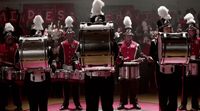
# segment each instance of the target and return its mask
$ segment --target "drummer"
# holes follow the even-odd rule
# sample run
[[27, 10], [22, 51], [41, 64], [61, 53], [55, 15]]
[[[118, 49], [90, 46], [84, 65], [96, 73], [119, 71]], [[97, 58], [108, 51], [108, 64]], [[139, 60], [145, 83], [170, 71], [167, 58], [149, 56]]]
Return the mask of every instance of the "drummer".
[[200, 44], [198, 39], [197, 32], [198, 28], [197, 28], [195, 23], [194, 16], [190, 13], [189, 13], [185, 15], [184, 19], [188, 21], [187, 22], [188, 27], [186, 31], [188, 32], [189, 38], [191, 41], [191, 59], [189, 65], [189, 74], [187, 75], [183, 75], [182, 93], [181, 104], [179, 108], [179, 110], [187, 110], [187, 102], [190, 92], [192, 97], [191, 102], [192, 110], [196, 111], [197, 110], [199, 109], [198, 96], [199, 92], [198, 91], [198, 85], [195, 84], [198, 84], [199, 78], [198, 80], [199, 75], [198, 68], [199, 63], [198, 63], [197, 59], [199, 55], [199, 44]]
[[[30, 111], [47, 111], [48, 109], [48, 98], [50, 83], [50, 74], [45, 65], [41, 65], [42, 62], [46, 62], [45, 61], [41, 61], [40, 63], [35, 66], [31, 66], [30, 64], [26, 64], [29, 65], [23, 68], [26, 69], [24, 84], [25, 90], [27, 97], [27, 98], [29, 105]], [[34, 34], [34, 36], [42, 39], [43, 34], [42, 32], [43, 28], [42, 24], [44, 21], [41, 15], [36, 15], [33, 20], [34, 25], [33, 29], [37, 31]], [[36, 47], [39, 48], [44, 48], [44, 46], [40, 46], [40, 45]], [[24, 66], [25, 66], [26, 62], [25, 64], [22, 60], [21, 64]], [[38, 60], [35, 60], [32, 62], [37, 61], [38, 63]], [[31, 39], [30, 41], [32, 41]], [[33, 57], [32, 55], [31, 57]], [[45, 55], [44, 57], [46, 57]], [[23, 48], [24, 50], [24, 47]]]
[[[177, 105], [178, 87], [178, 81], [179, 76], [176, 70], [179, 69], [177, 66], [169, 64], [170, 65], [162, 65], [158, 64], [159, 60], [158, 48], [160, 44], [159, 37], [151, 41], [150, 54], [153, 58], [156, 65], [156, 80], [158, 87], [158, 91], [159, 95], [158, 100], [159, 98], [159, 111], [176, 111], [177, 109]], [[171, 17], [168, 12], [170, 11], [164, 6], [160, 6], [158, 9], [158, 14], [160, 17], [160, 18], [157, 22], [158, 32], [162, 32], [169, 33], [173, 32], [171, 25]]]
[[[126, 31], [124, 34], [124, 41], [123, 39], [122, 44], [119, 50], [119, 58], [121, 58], [122, 62], [121, 68], [122, 66], [123, 68], [123, 62], [132, 62], [130, 61], [134, 60], [139, 57], [142, 57], [149, 58], [141, 52], [140, 45], [134, 41], [133, 42], [132, 37], [135, 35], [131, 32], [132, 26], [131, 20], [129, 16], [126, 16], [124, 19], [124, 23]], [[132, 104], [131, 110], [132, 109], [137, 109], [137, 110], [141, 109], [140, 105], [138, 103], [137, 97], [136, 97], [138, 89], [139, 78], [141, 77], [137, 76], [136, 78], [130, 79], [120, 79], [120, 104], [117, 110], [128, 109], [124, 106], [128, 104], [128, 96], [130, 96], [130, 104]], [[124, 72], [120, 71], [121, 74], [119, 75], [124, 75], [122, 74], [127, 72]]]
[[[12, 33], [14, 32], [14, 27], [10, 24], [12, 23], [7, 23], [5, 24], [4, 33], [4, 41], [1, 45], [0, 43], [0, 66], [1, 68], [6, 67], [10, 67], [16, 70], [19, 70], [19, 60], [18, 43], [17, 45], [16, 40]], [[0, 86], [1, 91], [0, 98], [0, 111], [6, 111], [5, 107], [6, 107], [8, 100], [9, 88], [11, 88], [13, 97], [14, 105], [16, 105], [17, 109], [16, 107], [15, 111], [22, 111], [22, 105], [21, 98], [19, 90], [19, 85], [14, 81], [6, 80], [6, 78], [4, 82], [4, 80], [2, 81], [1, 79]]]
[[[71, 71], [77, 70], [81, 69], [80, 68], [78, 64], [78, 52], [77, 52], [79, 48], [79, 42], [75, 40], [74, 41], [75, 33], [72, 29], [73, 25], [72, 26], [73, 20], [74, 19], [70, 16], [68, 16], [65, 21], [66, 23], [66, 37], [67, 39], [62, 42], [61, 43], [59, 51], [59, 61], [63, 69]], [[61, 110], [65, 110], [69, 108], [69, 99], [70, 89], [71, 89], [74, 102], [75, 106], [76, 106], [75, 110], [82, 110], [82, 108], [80, 102], [79, 92], [80, 88], [80, 83], [76, 81], [65, 81], [64, 84], [64, 101], [60, 109]]]

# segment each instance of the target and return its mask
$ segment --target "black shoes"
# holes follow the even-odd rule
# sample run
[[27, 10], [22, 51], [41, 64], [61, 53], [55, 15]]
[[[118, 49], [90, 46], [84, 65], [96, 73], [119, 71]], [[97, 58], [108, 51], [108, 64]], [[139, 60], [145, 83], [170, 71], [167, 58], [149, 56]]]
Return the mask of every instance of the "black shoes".
[[179, 110], [187, 110], [187, 109], [185, 105], [181, 105], [180, 107], [179, 105]]
[[60, 110], [64, 110], [69, 109], [67, 108], [69, 107], [65, 106], [62, 105], [60, 109]]
[[[70, 109], [66, 106], [64, 106], [62, 105], [60, 109], [61, 110], [65, 110]], [[76, 106], [75, 110], [82, 110], [83, 108], [82, 109], [81, 105], [77, 106]]]
[[120, 110], [125, 109], [125, 106], [122, 104], [120, 104], [117, 109]]
[[76, 106], [76, 110], [82, 110], [83, 108], [79, 105], [80, 106]]
[[24, 110], [20, 107], [18, 107], [13, 111], [22, 111]]
[[130, 109], [135, 109], [140, 110], [141, 108], [139, 104], [137, 103], [133, 104], [133, 107]]
[[[133, 107], [130, 108], [130, 109], [134, 109], [139, 110], [141, 109], [140, 105], [137, 103], [133, 104]], [[126, 108], [123, 104], [120, 104], [118, 108], [116, 109], [120, 110], [124, 109], [128, 110], [129, 108]]]

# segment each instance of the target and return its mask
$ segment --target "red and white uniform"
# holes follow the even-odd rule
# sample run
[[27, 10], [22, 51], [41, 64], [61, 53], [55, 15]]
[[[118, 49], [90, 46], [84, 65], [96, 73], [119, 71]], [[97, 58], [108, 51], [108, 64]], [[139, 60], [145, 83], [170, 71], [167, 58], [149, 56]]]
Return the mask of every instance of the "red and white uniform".
[[189, 64], [189, 68], [188, 66], [189, 70], [189, 73], [187, 74], [195, 76], [198, 75], [198, 61], [196, 61], [196, 58], [198, 58], [200, 54], [200, 38], [197, 38], [196, 36], [196, 32], [197, 34], [196, 30], [188, 30], [188, 32], [191, 44], [191, 60]]
[[191, 56], [199, 57], [197, 56], [199, 56], [200, 42], [200, 38], [194, 37], [192, 36], [196, 36], [196, 32], [197, 34], [196, 30], [188, 30], [189, 37], [191, 41]]
[[75, 40], [74, 39], [72, 43], [71, 43], [66, 40], [67, 41], [63, 41], [61, 44], [63, 49], [64, 57], [64, 63], [62, 64], [71, 65], [72, 65], [72, 60], [75, 55], [75, 54], [77, 51], [79, 44], [79, 42]]
[[131, 41], [131, 43], [128, 47], [126, 43], [126, 42], [123, 41], [121, 46], [120, 49], [121, 56], [123, 56], [123, 58], [127, 59], [124, 61], [128, 62], [135, 59], [138, 52], [137, 52], [139, 48], [139, 44], [133, 41]]
[[1, 44], [0, 45], [0, 57], [1, 61], [5, 62], [9, 62], [15, 64], [17, 63], [15, 62], [19, 60], [16, 60], [19, 58], [16, 58], [16, 55], [18, 51], [18, 47], [19, 47], [17, 43], [12, 44], [14, 45], [9, 46], [4, 43], [3, 43]]

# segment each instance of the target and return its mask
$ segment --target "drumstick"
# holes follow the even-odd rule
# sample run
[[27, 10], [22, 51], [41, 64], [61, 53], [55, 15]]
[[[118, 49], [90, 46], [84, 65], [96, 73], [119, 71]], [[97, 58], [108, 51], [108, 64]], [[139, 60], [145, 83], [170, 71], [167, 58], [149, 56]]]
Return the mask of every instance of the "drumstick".
[[146, 58], [137, 58], [139, 59], [135, 59], [130, 62], [139, 62], [144, 60]]
[[0, 63], [8, 65], [14, 66], [14, 64], [10, 62], [6, 61], [0, 61]]

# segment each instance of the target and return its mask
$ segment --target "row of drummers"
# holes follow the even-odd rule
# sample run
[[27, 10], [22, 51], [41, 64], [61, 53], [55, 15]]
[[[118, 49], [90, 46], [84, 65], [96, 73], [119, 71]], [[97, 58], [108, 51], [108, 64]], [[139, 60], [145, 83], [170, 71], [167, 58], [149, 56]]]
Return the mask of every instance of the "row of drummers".
[[[46, 69], [50, 71], [51, 70], [46, 68], [50, 65], [53, 72], [51, 76], [58, 79], [77, 79], [84, 80], [84, 74], [81, 69], [81, 66], [85, 66], [92, 65], [100, 66], [103, 64], [109, 64], [110, 66], [114, 66], [114, 63], [112, 63], [114, 57], [111, 56], [110, 60], [106, 61], [102, 63], [89, 62], [86, 57], [82, 56], [92, 52], [95, 56], [96, 53], [93, 49], [99, 45], [103, 45], [98, 43], [99, 38], [93, 41], [95, 35], [90, 32], [98, 32], [107, 33], [105, 32], [113, 33], [113, 25], [112, 23], [92, 25], [88, 25], [87, 23], [81, 25], [84, 33], [82, 33], [81, 45], [84, 46], [80, 49], [80, 45], [78, 41], [74, 40], [75, 33], [72, 29], [73, 25], [72, 26], [73, 20], [70, 16], [66, 18], [66, 30], [65, 34], [68, 41], [59, 41], [58, 39], [54, 40], [50, 39], [46, 36], [30, 37], [20, 37], [20, 45], [16, 44], [14, 40], [15, 38], [11, 35], [14, 30], [13, 26], [9, 23], [5, 24], [5, 34], [4, 38], [5, 40], [3, 44], [1, 44], [1, 73], [1, 79], [6, 79], [13, 80], [11, 79], [19, 80], [23, 80], [25, 74], [24, 70], [29, 69]], [[190, 55], [195, 61], [199, 55], [199, 38], [195, 38], [197, 30], [193, 24], [189, 24], [188, 33], [180, 32], [182, 33], [171, 33], [171, 29], [170, 25], [168, 26], [163, 28], [164, 33], [160, 33], [159, 39], [161, 47], [158, 48], [159, 54], [159, 59], [160, 64], [188, 64]], [[106, 47], [98, 47], [97, 52], [102, 52], [103, 56], [105, 51], [111, 55], [111, 49], [109, 46], [112, 41], [108, 41], [113, 38], [109, 35], [102, 37], [103, 42], [108, 45], [106, 50], [102, 49]], [[131, 23], [126, 21], [131, 21], [129, 17], [125, 17], [124, 22], [126, 30], [127, 35], [134, 36], [131, 32]], [[42, 23], [39, 25], [35, 22], [35, 26], [36, 36], [43, 28]], [[136, 67], [137, 70], [139, 69], [139, 62], [133, 62], [131, 63], [124, 63], [124, 64], [132, 67]], [[40, 15], [36, 15], [33, 21], [38, 21], [42, 21], [42, 18]], [[193, 64], [189, 65], [189, 69], [196, 67], [198, 65]], [[81, 64], [78, 62], [81, 55], [76, 52], [80, 52], [82, 53], [81, 57], [84, 59], [81, 59]], [[91, 33], [92, 38], [86, 37]], [[96, 67], [96, 70], [103, 68], [101, 67]], [[111, 68], [105, 68], [108, 70], [114, 70]], [[92, 40], [94, 45], [89, 44]], [[105, 30], [104, 32], [100, 31], [103, 29]], [[120, 41], [117, 45], [121, 45]], [[71, 42], [70, 46], [69, 46], [69, 41]], [[18, 48], [20, 49], [18, 55]], [[194, 70], [191, 71], [195, 74]], [[74, 69], [80, 69], [75, 71]], [[92, 59], [93, 56], [89, 57]], [[51, 32], [49, 35], [53, 34]], [[161, 67], [161, 72], [163, 69]], [[137, 73], [139, 75], [138, 71], [136, 71]], [[84, 41], [82, 40], [84, 37]], [[60, 46], [57, 44], [61, 44]]]
[[[57, 35], [56, 39], [51, 37], [52, 33], [57, 32], [49, 29], [48, 34], [42, 31], [44, 29], [42, 25], [44, 21], [40, 15], [36, 15], [33, 21], [34, 25], [33, 25], [32, 29], [36, 34], [32, 37], [20, 37], [18, 42], [12, 33], [14, 32], [14, 28], [11, 23], [6, 23], [4, 30], [4, 41], [0, 45], [0, 63], [1, 67], [0, 80], [24, 80], [27, 73], [30, 74], [30, 81], [35, 82], [40, 82], [46, 80], [46, 72], [51, 72], [51, 79], [57, 79], [84, 80], [84, 73], [87, 69], [88, 74], [90, 74], [90, 71], [99, 71], [99, 73], [95, 76], [109, 76], [110, 72], [114, 71], [114, 60], [113, 54], [110, 47], [112, 43], [113, 35], [113, 23], [110, 22], [106, 23], [101, 23], [93, 25], [90, 23], [81, 23], [81, 32], [83, 32], [81, 36], [82, 40], [81, 44], [75, 40], [75, 33], [72, 29], [73, 25], [72, 26], [73, 21], [72, 17], [68, 16], [65, 21], [66, 25], [66, 30], [63, 35], [67, 38], [63, 40], [60, 40], [60, 35]], [[88, 57], [84, 56], [80, 64], [80, 52], [82, 52], [82, 55], [88, 55], [85, 53], [90, 53], [96, 50], [100, 55], [96, 55]], [[94, 31], [96, 33], [103, 34], [100, 44], [98, 40], [99, 39], [92, 41], [95, 37]], [[93, 59], [91, 63], [89, 58], [95, 58], [100, 56], [102, 60], [99, 64]], [[104, 47], [94, 48], [99, 45], [102, 45], [102, 42]], [[87, 67], [90, 65], [98, 66], [100, 67]], [[102, 52], [107, 54], [107, 55], [100, 53]], [[103, 70], [103, 73], [101, 72], [98, 70]], [[82, 66], [87, 66], [83, 69]], [[86, 37], [90, 34], [89, 38]], [[105, 60], [108, 56], [109, 58]], [[104, 72], [109, 72], [105, 74]]]

